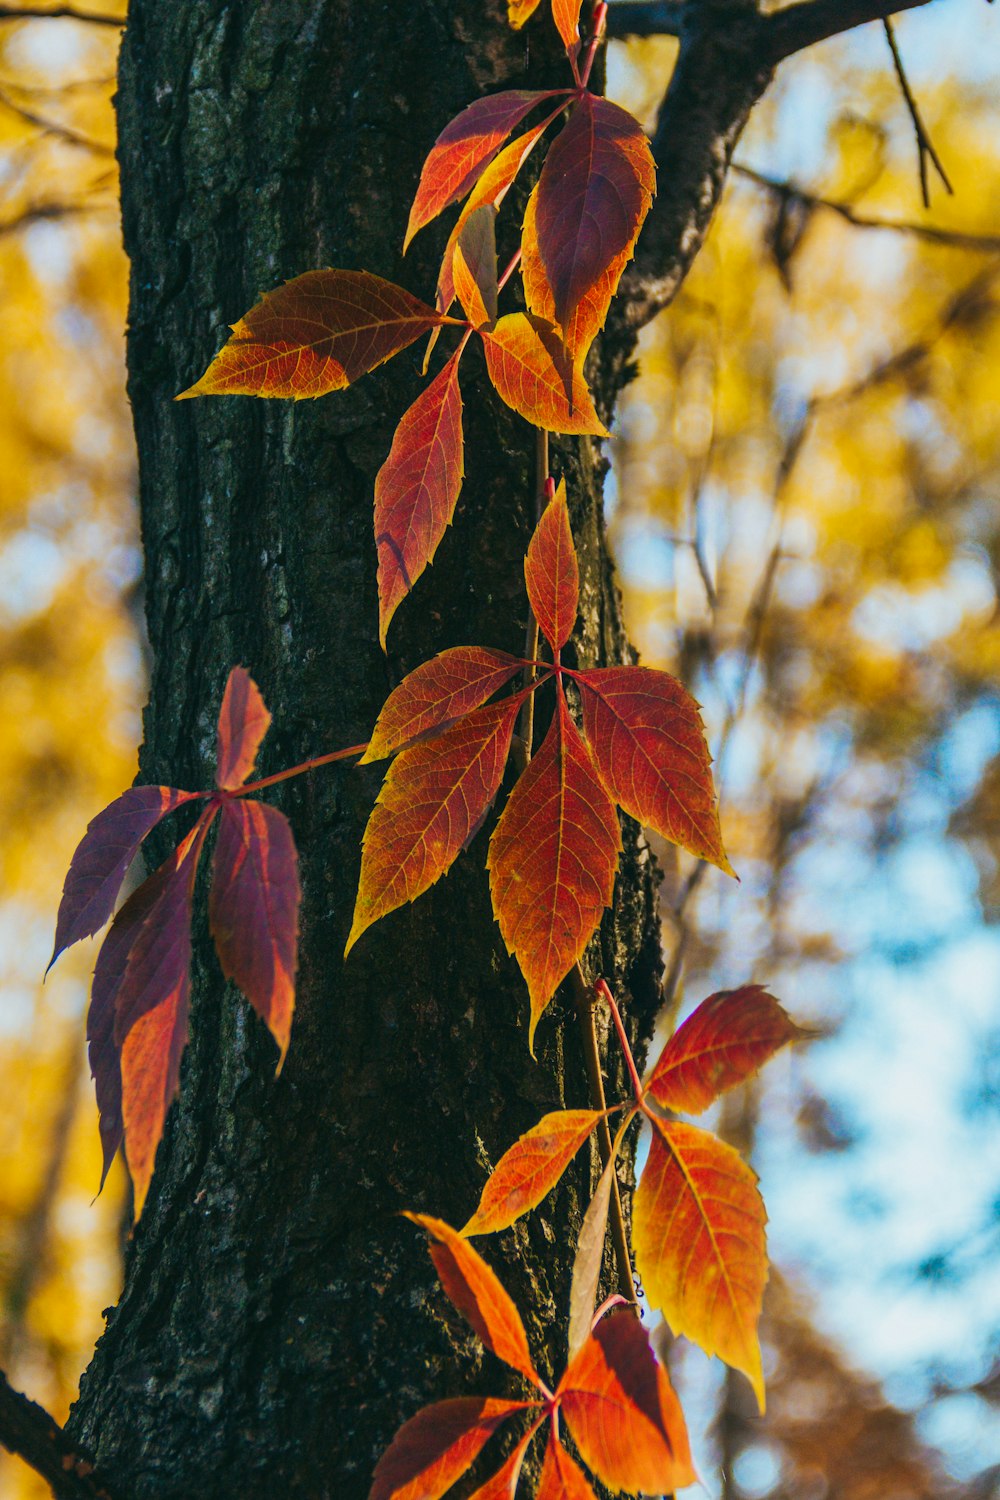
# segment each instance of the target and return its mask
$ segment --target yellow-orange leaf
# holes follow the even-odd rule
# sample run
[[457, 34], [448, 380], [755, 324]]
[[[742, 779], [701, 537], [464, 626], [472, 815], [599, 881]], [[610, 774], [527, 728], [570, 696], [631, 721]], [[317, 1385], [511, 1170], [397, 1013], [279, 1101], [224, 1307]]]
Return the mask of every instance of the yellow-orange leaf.
[[438, 1402], [421, 1410], [400, 1429], [376, 1467], [368, 1500], [438, 1500], [474, 1462], [489, 1439], [504, 1421], [525, 1407], [525, 1403], [477, 1397], [465, 1397]]
[[514, 1303], [489, 1266], [458, 1232], [442, 1221], [430, 1216], [408, 1213], [406, 1217], [423, 1228], [433, 1240], [430, 1252], [445, 1291], [455, 1306], [469, 1322], [487, 1349], [521, 1373], [536, 1386], [541, 1386], [532, 1362], [522, 1321]]
[[558, 433], [607, 437], [608, 433], [595, 411], [581, 368], [573, 363], [552, 326], [530, 315], [515, 313], [500, 319], [493, 330], [482, 334], [488, 373], [500, 397], [514, 410], [538, 427]]
[[537, 9], [542, 0], [508, 0], [508, 21], [513, 29], [520, 29], [527, 22]]
[[[595, 282], [584, 292], [571, 315], [566, 329], [562, 331], [563, 341], [575, 363], [582, 364], [596, 335], [603, 327], [623, 273], [634, 251], [638, 231]], [[546, 322], [556, 323], [555, 301], [542, 260], [538, 244], [536, 215], [538, 190], [536, 185], [530, 196], [523, 221], [521, 244], [521, 273], [528, 310]]]
[[524, 1436], [510, 1454], [500, 1470], [475, 1491], [469, 1500], [514, 1500], [525, 1454], [537, 1428], [537, 1423]]
[[709, 997], [692, 1013], [666, 1045], [650, 1077], [646, 1092], [663, 1108], [695, 1114], [707, 1108], [721, 1093], [748, 1079], [785, 1044], [806, 1035], [789, 1018], [779, 1003], [760, 985], [748, 985], [736, 990], [719, 992]]
[[621, 838], [615, 808], [596, 772], [591, 753], [573, 723], [560, 692], [556, 712], [545, 740], [515, 787], [491, 839], [488, 861], [494, 910], [508, 951], [515, 955], [528, 985], [531, 1007], [529, 1046], [539, 1019], [560, 981], [581, 955], [612, 896]]
[[474, 710], [441, 734], [401, 751], [391, 766], [365, 831], [358, 893], [347, 953], [364, 931], [376, 920], [423, 893], [445, 873], [479, 828], [498, 791], [523, 694]]
[[593, 1490], [582, 1471], [559, 1441], [551, 1430], [535, 1500], [594, 1500]]
[[632, 666], [593, 669], [577, 674], [583, 705], [584, 729], [604, 784], [627, 813], [679, 846], [733, 874], [723, 847], [711, 764], [697, 703], [673, 676], [654, 669]]
[[545, 637], [555, 652], [559, 651], [569, 638], [576, 620], [579, 601], [579, 571], [568, 515], [565, 480], [560, 480], [559, 486], [542, 515], [529, 544], [524, 566], [527, 591], [532, 610]]
[[763, 1412], [765, 1399], [757, 1326], [768, 1272], [765, 1233], [766, 1215], [754, 1174], [733, 1149], [708, 1132], [683, 1123], [654, 1120], [650, 1153], [634, 1199], [633, 1242], [637, 1268], [651, 1304], [662, 1311], [673, 1332], [684, 1336], [748, 1376]]
[[401, 287], [364, 271], [320, 270], [302, 274], [269, 293], [233, 327], [232, 336], [200, 379], [177, 398], [233, 394], [300, 399], [317, 397], [344, 387], [395, 355], [443, 320], [442, 316]]
[[503, 652], [482, 647], [457, 647], [447, 649], [415, 669], [393, 690], [380, 712], [367, 749], [359, 764], [383, 759], [417, 739], [427, 736], [480, 706], [520, 670], [519, 661]]
[[388, 628], [397, 607], [432, 560], [453, 515], [464, 475], [464, 451], [461, 396], [458, 378], [459, 355], [457, 351], [400, 419], [389, 454], [375, 480], [374, 527], [378, 558], [379, 632], [384, 650]]
[[522, 1215], [539, 1204], [558, 1181], [601, 1117], [600, 1110], [568, 1110], [549, 1113], [519, 1139], [501, 1158], [487, 1182], [475, 1213], [461, 1232], [465, 1236], [493, 1233], [510, 1226]]
[[631, 1311], [624, 1310], [605, 1316], [569, 1365], [557, 1390], [560, 1409], [585, 1463], [610, 1489], [653, 1494], [670, 1493], [697, 1480], [691, 1462], [686, 1426], [680, 1406], [663, 1368], [656, 1362], [643, 1327]]
[[496, 211], [494, 205], [484, 204], [469, 215], [460, 232], [454, 253], [453, 274], [456, 293], [467, 317], [474, 328], [490, 327], [496, 322], [498, 305], [498, 277], [495, 229]]
[[579, 38], [579, 22], [582, 0], [552, 0], [552, 12], [554, 21], [562, 39], [567, 48], [571, 48]]

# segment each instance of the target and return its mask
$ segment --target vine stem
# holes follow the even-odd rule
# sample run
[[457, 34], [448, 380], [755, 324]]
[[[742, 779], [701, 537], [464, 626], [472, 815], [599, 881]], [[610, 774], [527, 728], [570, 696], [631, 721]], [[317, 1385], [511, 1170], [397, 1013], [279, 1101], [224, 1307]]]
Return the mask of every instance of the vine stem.
[[[580, 1029], [592, 1107], [606, 1112], [607, 1106], [594, 1013], [593, 993], [584, 976], [578, 961], [570, 975]], [[613, 1172], [609, 1222], [620, 1293], [636, 1311], [638, 1307], [631, 1257], [625, 1225], [617, 1172]], [[612, 1142], [607, 1116], [603, 1114], [597, 1125], [598, 1146], [603, 1168], [607, 1166], [612, 1154]]]
[[231, 795], [240, 796], [257, 791], [330, 763], [356, 755], [360, 756], [367, 750], [369, 742], [359, 744], [306, 760], [291, 768], [242, 786], [234, 791]]
[[643, 1110], [643, 1088], [634, 1059], [621, 1015], [613, 995], [604, 977], [598, 979], [594, 987], [595, 993], [605, 1000], [612, 1016], [619, 1042], [623, 1051], [633, 1087], [637, 1108]]

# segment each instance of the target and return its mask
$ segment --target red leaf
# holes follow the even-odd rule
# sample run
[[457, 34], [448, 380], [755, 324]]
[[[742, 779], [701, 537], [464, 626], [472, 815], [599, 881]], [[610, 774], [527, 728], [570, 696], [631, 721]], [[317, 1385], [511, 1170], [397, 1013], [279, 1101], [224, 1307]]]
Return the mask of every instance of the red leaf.
[[650, 1154], [633, 1201], [633, 1245], [637, 1264], [649, 1302], [661, 1310], [674, 1333], [687, 1337], [747, 1375], [764, 1411], [764, 1390], [757, 1327], [767, 1275], [765, 1232], [766, 1215], [754, 1174], [733, 1149], [708, 1132], [683, 1123], [654, 1120]]
[[498, 274], [495, 230], [496, 208], [485, 203], [469, 215], [459, 234], [454, 254], [453, 273], [455, 289], [464, 312], [474, 328], [491, 327], [497, 320], [498, 290]]
[[572, 363], [557, 334], [551, 326], [529, 315], [514, 313], [501, 318], [492, 331], [482, 331], [488, 374], [503, 402], [539, 428], [559, 433], [607, 437], [608, 433], [597, 415], [581, 369]]
[[583, 1459], [598, 1477], [612, 1489], [662, 1494], [695, 1482], [683, 1413], [663, 1368], [656, 1362], [642, 1326], [630, 1311], [619, 1311], [602, 1320], [566, 1370], [557, 1392], [562, 1412]]
[[701, 1113], [723, 1092], [748, 1079], [784, 1045], [806, 1035], [789, 1018], [778, 1002], [760, 985], [753, 984], [733, 991], [721, 991], [706, 999], [681, 1026], [664, 1048], [646, 1087], [646, 1093], [664, 1108], [694, 1114]]
[[519, 1139], [500, 1159], [486, 1183], [477, 1210], [461, 1232], [463, 1237], [492, 1233], [508, 1227], [540, 1202], [556, 1184], [601, 1117], [603, 1112], [590, 1110], [569, 1110], [549, 1113]]
[[473, 1493], [469, 1500], [514, 1500], [520, 1475], [527, 1449], [537, 1429], [537, 1421], [514, 1448], [501, 1468]]
[[175, 399], [186, 399], [200, 395], [249, 395], [268, 397], [312, 398], [343, 388], [386, 361], [444, 320], [439, 314], [399, 286], [364, 271], [322, 270], [302, 274], [267, 294], [233, 328], [232, 336], [199, 380]]
[[180, 1061], [187, 1038], [191, 906], [198, 854], [215, 810], [209, 810], [158, 873], [163, 879], [129, 951], [124, 974], [116, 997], [114, 1035], [121, 1054], [122, 1106], [126, 1155], [134, 1187], [136, 1219], [141, 1215], [166, 1115], [178, 1088]]
[[369, 1500], [438, 1500], [473, 1463], [489, 1439], [505, 1420], [526, 1407], [527, 1403], [472, 1397], [441, 1401], [423, 1409], [401, 1427], [375, 1469]]
[[458, 647], [445, 650], [410, 673], [392, 692], [381, 710], [366, 751], [359, 765], [387, 757], [400, 748], [445, 727], [482, 704], [520, 670], [520, 663], [506, 653], [481, 647]]
[[554, 300], [556, 320], [565, 330], [578, 303], [636, 237], [655, 190], [655, 168], [647, 140], [636, 120], [625, 110], [588, 92], [577, 102], [570, 119], [549, 150], [538, 185], [537, 230], [539, 249]]
[[[623, 273], [633, 253], [638, 231], [635, 236], [613, 260], [599, 279], [585, 291], [569, 318], [567, 327], [561, 330], [563, 341], [575, 364], [582, 364], [593, 340], [604, 326], [611, 302], [617, 290]], [[537, 207], [538, 189], [537, 184], [529, 198], [523, 221], [521, 243], [521, 273], [527, 307], [530, 312], [546, 322], [557, 324], [555, 301], [543, 264], [537, 238]]]
[[237, 666], [232, 669], [227, 680], [217, 725], [217, 759], [216, 786], [233, 791], [243, 785], [253, 769], [258, 751], [271, 723], [271, 716], [256, 684], [243, 667]]
[[374, 524], [377, 549], [380, 640], [384, 650], [388, 626], [397, 607], [432, 560], [447, 527], [451, 523], [464, 474], [462, 408], [458, 377], [459, 353], [455, 354], [404, 414], [397, 427], [389, 455], [376, 476]]
[[566, 47], [570, 49], [579, 38], [579, 22], [582, 0], [552, 0], [552, 11], [555, 24]]
[[499, 207], [531, 151], [546, 128], [544, 123], [518, 137], [501, 151], [483, 173], [463, 208], [448, 240], [438, 278], [437, 305], [440, 312], [447, 313], [455, 297], [452, 269], [455, 249], [464, 226], [473, 213], [484, 205]]
[[99, 1113], [99, 1131], [103, 1147], [102, 1189], [115, 1154], [123, 1140], [122, 1105], [122, 1085], [119, 1047], [115, 1039], [115, 1007], [131, 949], [175, 864], [174, 854], [134, 891], [118, 912], [102, 945], [96, 962], [87, 1019], [88, 1054]]
[[582, 953], [611, 900], [621, 837], [614, 807], [598, 776], [589, 750], [572, 721], [560, 693], [553, 722], [543, 744], [516, 785], [492, 836], [488, 858], [493, 906], [508, 951], [516, 956], [528, 985], [531, 1001], [530, 1046], [540, 1017], [558, 985]]
[[733, 874], [722, 843], [711, 765], [697, 703], [669, 673], [635, 666], [593, 669], [576, 675], [583, 702], [584, 729], [604, 783], [625, 811], [675, 844]]
[[532, 1362], [523, 1325], [515, 1305], [491, 1269], [460, 1234], [441, 1220], [425, 1215], [406, 1213], [408, 1219], [424, 1228], [436, 1243], [431, 1245], [430, 1252], [445, 1291], [458, 1310], [470, 1323], [485, 1347], [541, 1389], [541, 1383]]
[[449, 205], [468, 193], [510, 133], [537, 104], [567, 91], [542, 92], [509, 90], [476, 100], [450, 122], [440, 134], [426, 159], [410, 214], [403, 247], [405, 252], [415, 234]]
[[288, 1047], [294, 1007], [300, 889], [297, 871], [297, 853], [290, 825], [280, 810], [261, 802], [239, 799], [223, 803], [214, 860], [210, 905], [210, 924], [222, 970], [241, 989], [270, 1030], [279, 1048], [279, 1072]]
[[370, 924], [405, 903], [416, 899], [444, 874], [478, 830], [500, 786], [523, 693], [503, 701], [474, 710], [439, 735], [403, 750], [392, 763], [365, 831], [358, 893], [352, 927], [345, 955]]
[[525, 574], [528, 596], [533, 612], [544, 635], [556, 654], [568, 640], [576, 620], [579, 601], [579, 573], [568, 513], [565, 481], [561, 480], [555, 495], [547, 506], [530, 541], [525, 561]]
[[141, 786], [131, 788], [98, 814], [90, 823], [73, 856], [66, 878], [57, 918], [54, 948], [46, 973], [66, 948], [98, 931], [111, 916], [123, 879], [144, 838], [161, 819], [178, 806], [196, 798], [198, 794], [163, 786]]
[[593, 1491], [584, 1474], [559, 1441], [551, 1428], [538, 1489], [535, 1500], [595, 1500]]

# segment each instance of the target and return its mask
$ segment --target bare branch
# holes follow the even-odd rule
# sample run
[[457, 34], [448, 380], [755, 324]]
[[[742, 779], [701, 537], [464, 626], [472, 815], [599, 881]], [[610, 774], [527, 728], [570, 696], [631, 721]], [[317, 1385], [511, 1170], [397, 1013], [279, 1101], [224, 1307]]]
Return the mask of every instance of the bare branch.
[[685, 0], [619, 0], [609, 6], [607, 21], [607, 34], [614, 39], [632, 36], [645, 37], [653, 35], [680, 36]]
[[125, 25], [125, 17], [115, 17], [104, 14], [80, 10], [68, 5], [61, 5], [49, 8], [38, 6], [19, 7], [0, 3], [0, 22], [33, 19], [69, 19], [84, 23], [111, 26], [120, 28]]
[[767, 176], [741, 163], [734, 162], [731, 169], [734, 173], [777, 196], [800, 203], [810, 210], [824, 210], [834, 213], [856, 229], [902, 234], [944, 247], [989, 254], [1000, 253], [1000, 234], [980, 234], [943, 228], [912, 221], [887, 219], [859, 214], [850, 203], [813, 194], [792, 182]]
[[0, 1371], [0, 1444], [10, 1452], [17, 1455], [46, 1480], [57, 1500], [112, 1500], [111, 1492], [96, 1474], [93, 1462], [67, 1435], [43, 1408], [12, 1388]]
[[70, 144], [97, 154], [114, 157], [114, 148], [92, 139], [59, 122], [38, 114], [22, 105], [0, 90], [0, 105], [26, 123], [35, 127], [44, 133]]
[[86, 201], [88, 202], [54, 202], [30, 204], [8, 220], [0, 222], [0, 237], [14, 233], [36, 222], [51, 221], [109, 211], [116, 206], [109, 202]]
[[893, 14], [927, 5], [931, 0], [799, 0], [799, 2], [776, 12], [766, 18], [770, 60], [775, 64], [801, 50], [872, 21], [883, 21]]
[[923, 205], [927, 209], [930, 205], [930, 196], [928, 174], [928, 161], [934, 166], [947, 192], [952, 195], [954, 190], [926, 129], [904, 67], [891, 21], [888, 17], [883, 20], [884, 31], [891, 53], [896, 74], [912, 123], [918, 151], [918, 167]]

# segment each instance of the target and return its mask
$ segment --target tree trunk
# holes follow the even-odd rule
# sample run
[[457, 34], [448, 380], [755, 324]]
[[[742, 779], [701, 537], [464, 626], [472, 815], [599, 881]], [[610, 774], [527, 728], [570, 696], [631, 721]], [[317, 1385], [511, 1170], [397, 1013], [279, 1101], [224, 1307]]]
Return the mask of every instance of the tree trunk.
[[[261, 774], [366, 737], [390, 688], [422, 660], [449, 645], [481, 642], [521, 654], [526, 620], [522, 561], [534, 517], [534, 433], [490, 394], [475, 350], [463, 365], [468, 471], [455, 525], [391, 628], [388, 660], [378, 649], [372, 487], [399, 416], [420, 388], [416, 350], [342, 394], [297, 405], [240, 398], [171, 402], [201, 371], [261, 291], [312, 267], [368, 268], [430, 298], [445, 229], [426, 230], [403, 267], [399, 246], [423, 156], [447, 120], [484, 91], [567, 82], [548, 21], [514, 35], [497, 0], [132, 0], [121, 60], [119, 111], [125, 239], [132, 267], [128, 368], [139, 453], [152, 676], [141, 779], [195, 787], [211, 784], [215, 717], [228, 668], [242, 662], [255, 676], [274, 715]], [[477, 1390], [502, 1394], [509, 1381], [444, 1300], [420, 1235], [398, 1213], [412, 1208], [464, 1223], [497, 1156], [547, 1109], [589, 1102], [571, 997], [562, 991], [539, 1028], [537, 1062], [527, 1052], [528, 993], [492, 919], [484, 864], [488, 829], [428, 896], [377, 925], [343, 962], [366, 820], [381, 771], [335, 766], [280, 789], [299, 844], [304, 895], [297, 1016], [285, 1070], [274, 1078], [275, 1048], [243, 999], [222, 981], [197, 919], [191, 1040], [146, 1209], [127, 1256], [125, 1289], [85, 1379], [71, 1425], [121, 1495], [136, 1500], [367, 1496], [373, 1466], [402, 1421], [427, 1401]], [[548, 1377], [564, 1360], [569, 1264], [595, 1165], [584, 1153], [558, 1190], [516, 1230], [480, 1244], [522, 1307], [540, 1370]], [[652, 863], [629, 820], [615, 906], [589, 953], [591, 971], [612, 975], [637, 1032], [646, 1035], [657, 1003], [659, 963]], [[627, 652], [600, 519], [601, 457], [588, 439], [555, 444], [552, 469], [567, 476], [582, 575], [581, 662], [625, 659]]]

